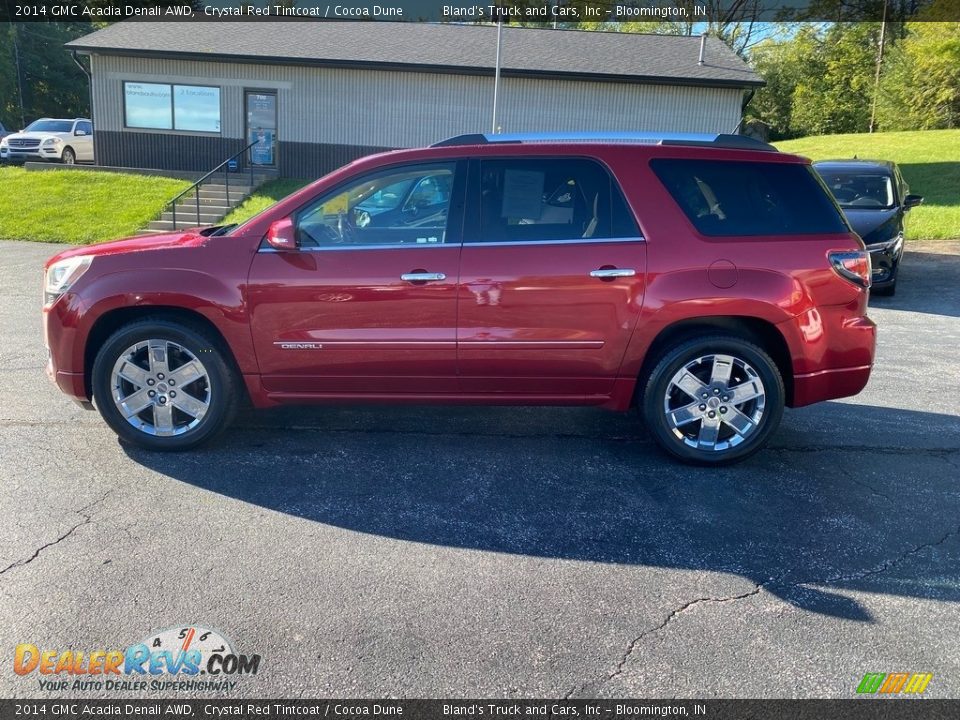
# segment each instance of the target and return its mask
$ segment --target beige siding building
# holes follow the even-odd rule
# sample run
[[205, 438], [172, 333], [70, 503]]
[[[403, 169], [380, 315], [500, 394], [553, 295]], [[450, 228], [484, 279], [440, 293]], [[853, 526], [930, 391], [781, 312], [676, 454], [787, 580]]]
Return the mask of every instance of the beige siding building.
[[[450, 136], [492, 131], [496, 27], [400, 23], [193, 23], [189, 24], [123, 22], [74, 41], [68, 47], [90, 56], [97, 164], [197, 171], [208, 169], [254, 142], [242, 159], [292, 177], [315, 177], [361, 155], [382, 149], [428, 145]], [[744, 105], [761, 81], [720, 40], [707, 39], [700, 62], [701, 38], [517, 28], [503, 30], [502, 67], [497, 113], [499, 132], [601, 131], [730, 133], [739, 125]]]

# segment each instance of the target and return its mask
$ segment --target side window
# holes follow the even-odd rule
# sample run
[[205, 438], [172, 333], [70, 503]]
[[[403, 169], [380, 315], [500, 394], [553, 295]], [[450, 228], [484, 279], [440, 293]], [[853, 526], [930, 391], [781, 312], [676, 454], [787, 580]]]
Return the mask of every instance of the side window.
[[843, 216], [809, 166], [791, 163], [718, 161], [713, 160], [655, 159], [650, 162], [654, 172], [699, 232], [708, 236], [744, 236], [843, 233], [848, 229]]
[[618, 188], [605, 168], [595, 161], [579, 158], [562, 159], [517, 158], [479, 161], [479, 229], [476, 236], [468, 239], [475, 242], [522, 242], [529, 241], [593, 240], [639, 236], [636, 225]]
[[84, 121], [82, 122], [78, 122], [76, 126], [76, 130], [84, 132], [87, 136], [92, 135], [92, 123]]
[[456, 162], [426, 165], [406, 166], [376, 173], [352, 182], [320, 198], [297, 214], [296, 224], [299, 241], [302, 247], [342, 247], [432, 245], [449, 242], [448, 221], [456, 171]]

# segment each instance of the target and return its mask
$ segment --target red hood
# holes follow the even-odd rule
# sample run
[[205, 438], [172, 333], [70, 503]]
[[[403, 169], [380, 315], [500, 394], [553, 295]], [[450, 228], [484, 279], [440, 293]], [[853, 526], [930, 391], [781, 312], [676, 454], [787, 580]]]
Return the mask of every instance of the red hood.
[[53, 263], [73, 256], [103, 256], [123, 253], [138, 252], [178, 247], [202, 246], [208, 239], [193, 230], [190, 231], [141, 236], [86, 246], [81, 246], [60, 252], [47, 260], [44, 267], [48, 267]]

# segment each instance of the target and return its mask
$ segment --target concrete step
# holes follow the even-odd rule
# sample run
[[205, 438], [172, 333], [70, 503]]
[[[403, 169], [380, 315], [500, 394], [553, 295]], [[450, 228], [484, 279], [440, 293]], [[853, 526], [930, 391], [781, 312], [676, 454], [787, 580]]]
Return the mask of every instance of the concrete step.
[[[232, 205], [220, 204], [216, 205], [202, 204], [198, 207], [201, 215], [208, 215], [217, 214], [221, 216], [225, 215], [234, 209]], [[191, 203], [184, 205], [176, 204], [176, 211], [178, 216], [197, 215], [197, 206]], [[164, 212], [172, 212], [169, 208]]]
[[[156, 220], [150, 222], [145, 230], [152, 232], [170, 232], [175, 230], [172, 220]], [[186, 230], [198, 226], [194, 218], [194, 221], [181, 220], [178, 217], [176, 230]], [[211, 225], [216, 224], [213, 222], [201, 222], [201, 226]]]
[[[206, 196], [202, 193], [199, 199], [201, 207], [206, 206], [228, 206], [225, 196], [215, 195], [213, 194]], [[196, 199], [192, 193], [178, 200], [177, 205], [179, 207], [183, 206], [192, 207], [196, 207]], [[230, 197], [230, 205], [233, 205], [237, 197], [231, 192]]]
[[[219, 221], [225, 215], [222, 213], [209, 213], [201, 212], [199, 215], [199, 222], [202, 224], [207, 224]], [[176, 218], [178, 223], [191, 221], [195, 223], [198, 219], [196, 211], [186, 212], [177, 211]], [[168, 220], [173, 221], [173, 213], [169, 211], [165, 211], [158, 219], [164, 221]]]
[[[206, 182], [200, 186], [200, 190], [219, 191], [224, 191], [227, 189], [227, 185], [220, 183], [212, 183]], [[252, 190], [252, 186], [248, 184], [235, 184], [231, 181], [229, 188], [231, 195], [236, 191], [241, 192], [248, 193]]]
[[[203, 200], [205, 198], [223, 200], [228, 196], [225, 190], [210, 190], [206, 188], [200, 188], [200, 199]], [[230, 202], [234, 202], [251, 194], [245, 190], [238, 190], [234, 188], [230, 188]], [[192, 200], [197, 196], [195, 192], [190, 192], [179, 199], [184, 202]]]

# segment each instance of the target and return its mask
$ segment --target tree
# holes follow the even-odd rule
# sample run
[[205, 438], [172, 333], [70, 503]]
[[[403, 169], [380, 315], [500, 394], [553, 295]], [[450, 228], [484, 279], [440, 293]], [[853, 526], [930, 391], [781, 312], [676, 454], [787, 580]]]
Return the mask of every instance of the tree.
[[781, 139], [797, 135], [791, 129], [794, 90], [802, 80], [818, 72], [817, 54], [819, 43], [818, 30], [814, 25], [804, 24], [798, 27], [793, 35], [787, 35], [785, 39], [765, 39], [750, 53], [750, 60], [754, 69], [767, 84], [758, 90], [747, 109], [747, 119], [759, 119], [767, 125], [774, 139]]
[[917, 22], [907, 24], [907, 36], [889, 54], [882, 74], [877, 106], [877, 116], [881, 129], [890, 130], [940, 129], [960, 127], [960, 22]]
[[84, 22], [51, 22], [47, 23], [11, 23], [0, 31], [0, 120], [8, 127], [19, 128], [37, 118], [45, 116], [89, 116], [89, 86], [87, 77], [76, 64], [64, 44], [93, 30], [91, 24]]
[[836, 23], [828, 25], [803, 24], [792, 37], [778, 41], [770, 40], [760, 43], [751, 54], [752, 64], [768, 85], [759, 91], [748, 109], [749, 116], [761, 120], [770, 126], [774, 139], [812, 134], [867, 132], [869, 124], [880, 30], [880, 23]]
[[874, 72], [879, 40], [880, 23], [834, 23], [820, 36], [816, 48], [816, 56], [806, 64], [807, 72], [799, 79], [792, 96], [791, 130], [803, 135], [818, 134], [866, 132], [869, 128], [869, 119], [874, 87]]

